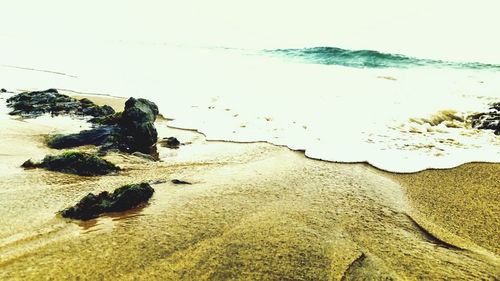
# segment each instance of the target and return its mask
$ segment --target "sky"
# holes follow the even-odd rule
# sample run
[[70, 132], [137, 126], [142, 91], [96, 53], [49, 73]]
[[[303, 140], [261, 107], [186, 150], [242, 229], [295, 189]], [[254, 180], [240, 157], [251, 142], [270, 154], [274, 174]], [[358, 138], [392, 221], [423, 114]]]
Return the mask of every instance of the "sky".
[[305, 1], [259, 0], [248, 1], [226, 0], [197, 1], [191, 0], [172, 1], [168, 0], [106, 0], [69, 1], [65, 0], [0, 0], [0, 40], [16, 40], [20, 38], [38, 40], [92, 42], [119, 40], [139, 42], [163, 42], [196, 46], [219, 46], [245, 48], [281, 48], [323, 46], [332, 46], [357, 49], [372, 49], [431, 58], [500, 63], [500, 40], [498, 36], [500, 1], [496, 0], [453, 1], [449, 0], [380, 0], [376, 1], [366, 0], [309, 0]]

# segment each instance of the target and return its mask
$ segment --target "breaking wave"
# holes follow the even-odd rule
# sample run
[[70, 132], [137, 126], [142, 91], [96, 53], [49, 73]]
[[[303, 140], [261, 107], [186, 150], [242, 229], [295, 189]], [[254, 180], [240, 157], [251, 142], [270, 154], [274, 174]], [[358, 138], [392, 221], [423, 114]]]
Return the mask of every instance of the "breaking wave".
[[336, 65], [360, 68], [394, 68], [427, 67], [443, 68], [474, 69], [500, 70], [500, 65], [474, 62], [455, 62], [440, 60], [424, 59], [397, 54], [384, 53], [372, 50], [351, 50], [333, 47], [311, 47], [313, 48], [289, 49], [282, 49], [266, 50], [266, 52], [276, 55], [280, 55], [299, 60], [308, 63], [331, 65]]

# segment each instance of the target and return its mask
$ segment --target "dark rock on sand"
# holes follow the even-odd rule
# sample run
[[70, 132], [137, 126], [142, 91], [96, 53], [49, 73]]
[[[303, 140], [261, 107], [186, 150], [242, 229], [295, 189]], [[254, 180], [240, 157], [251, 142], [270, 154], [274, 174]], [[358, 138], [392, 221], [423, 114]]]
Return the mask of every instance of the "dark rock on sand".
[[114, 109], [107, 105], [99, 106], [86, 98], [79, 100], [60, 93], [55, 89], [50, 89], [43, 91], [24, 92], [13, 96], [7, 99], [7, 106], [14, 109], [9, 113], [12, 115], [20, 115], [26, 117], [37, 117], [44, 114], [49, 113], [53, 115], [70, 114], [97, 117], [103, 117], [114, 114]]
[[469, 121], [470, 120], [473, 127], [479, 129], [484, 129], [493, 130], [496, 135], [500, 135], [500, 102], [496, 102], [498, 103], [493, 103], [489, 109], [489, 112], [481, 113], [476, 114], [469, 116]]
[[0, 90], [1, 93], [5, 93], [8, 91], [4, 88], [3, 88], [1, 89]]
[[181, 185], [191, 185], [191, 183], [186, 181], [175, 179], [174, 179], [170, 181], [174, 184]]
[[27, 169], [34, 168], [44, 168], [48, 170], [85, 176], [91, 176], [104, 175], [118, 171], [121, 169], [112, 163], [97, 156], [91, 154], [79, 152], [67, 152], [56, 156], [47, 156], [39, 163], [29, 160], [22, 164], [22, 167]]
[[92, 123], [100, 125], [117, 125], [119, 121], [121, 118], [122, 112], [118, 112], [110, 115], [99, 117], [95, 117], [90, 120], [88, 120]]
[[30, 159], [26, 161], [21, 165], [22, 168], [27, 169], [33, 169], [38, 168], [40, 164], [33, 161], [31, 160], [33, 159]]
[[125, 108], [117, 125], [121, 128], [122, 136], [121, 142], [128, 147], [129, 152], [133, 152], [137, 151], [145, 153], [150, 153], [152, 147], [157, 141], [157, 132], [154, 123], [159, 112], [157, 106], [152, 102], [145, 99], [139, 99], [131, 98], [125, 102]]
[[74, 206], [66, 209], [61, 212], [62, 217], [83, 220], [87, 220], [98, 217], [100, 214], [108, 212], [119, 212], [128, 210], [147, 202], [152, 196], [155, 190], [147, 183], [126, 185], [117, 189], [111, 194], [105, 191], [97, 195], [90, 193], [82, 199]]
[[112, 144], [117, 143], [121, 135], [119, 126], [113, 126], [105, 125], [89, 130], [85, 130], [75, 134], [63, 135], [57, 135], [53, 136], [49, 139], [47, 143], [49, 147], [59, 149], [76, 147], [86, 145], [94, 145], [99, 146], [108, 143]]
[[62, 136], [58, 135], [51, 138], [48, 142], [49, 146], [56, 149], [75, 147], [85, 145], [92, 145], [101, 146], [101, 151], [107, 151], [112, 149], [116, 149], [128, 153], [139, 152], [147, 154], [155, 154], [152, 152], [157, 139], [157, 132], [154, 123], [158, 114], [158, 108], [154, 103], [144, 99], [139, 99], [131, 98], [126, 102], [124, 112], [110, 115], [97, 119], [99, 124], [108, 124], [89, 130], [81, 131], [80, 133]]
[[180, 145], [181, 144], [177, 138], [173, 137], [166, 137], [159, 141], [160, 142], [158, 143], [164, 147], [166, 147], [174, 149], [178, 148]]
[[7, 102], [9, 107], [13, 108], [12, 115], [22, 115], [28, 117], [36, 117], [46, 113], [55, 114], [72, 114], [94, 116], [90, 121], [100, 126], [98, 127], [75, 134], [54, 136], [47, 142], [50, 147], [58, 149], [75, 147], [85, 145], [92, 145], [101, 146], [101, 151], [106, 151], [114, 149], [129, 153], [138, 152], [149, 154], [154, 153], [153, 149], [157, 139], [157, 133], [154, 123], [159, 113], [158, 108], [153, 102], [143, 99], [130, 98], [126, 101], [124, 111], [117, 114], [109, 105], [99, 106], [88, 99], [84, 98], [80, 100], [61, 94], [55, 89], [49, 89], [44, 91], [24, 92], [9, 98]]

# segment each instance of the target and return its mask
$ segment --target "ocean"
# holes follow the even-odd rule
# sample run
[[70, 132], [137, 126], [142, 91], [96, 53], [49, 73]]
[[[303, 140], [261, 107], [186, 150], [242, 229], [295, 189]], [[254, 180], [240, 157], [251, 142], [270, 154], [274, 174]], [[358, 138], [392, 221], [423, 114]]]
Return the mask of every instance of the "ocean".
[[451, 168], [467, 162], [498, 162], [500, 158], [500, 139], [491, 132], [468, 128], [464, 119], [468, 114], [487, 111], [490, 103], [500, 100], [500, 65], [472, 62], [457, 62], [413, 57], [370, 50], [352, 50], [333, 47], [322, 47], [287, 49], [254, 49], [211, 47], [195, 47], [157, 43], [116, 41], [99, 44], [78, 45], [68, 42], [53, 44], [39, 52], [27, 42], [3, 42], [3, 49], [21, 52], [23, 56], [4, 57], [0, 69], [2, 87], [13, 90], [27, 90], [53, 88], [123, 97], [143, 97], [156, 102], [173, 127], [198, 130], [210, 140], [245, 142], [263, 141], [303, 151], [307, 157], [336, 162], [367, 162], [380, 169], [395, 172], [413, 172], [431, 168]]

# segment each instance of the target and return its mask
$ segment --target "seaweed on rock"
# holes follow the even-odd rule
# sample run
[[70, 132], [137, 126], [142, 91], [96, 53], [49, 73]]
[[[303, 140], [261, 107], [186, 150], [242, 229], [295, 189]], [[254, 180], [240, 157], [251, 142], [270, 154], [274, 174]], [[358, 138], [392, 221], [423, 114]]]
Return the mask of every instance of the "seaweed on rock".
[[154, 146], [158, 138], [156, 129], [154, 123], [158, 114], [158, 108], [153, 102], [143, 99], [131, 98], [127, 100], [123, 113], [109, 115], [95, 122], [102, 124], [106, 124], [93, 129], [81, 131], [80, 133], [61, 136], [62, 135], [53, 136], [48, 142], [49, 147], [58, 149], [75, 147], [85, 145], [92, 145], [101, 146], [101, 151], [106, 151], [112, 149], [117, 149], [121, 151], [129, 153], [138, 152], [151, 154]]
[[145, 203], [152, 197], [154, 190], [148, 183], [141, 183], [139, 184], [135, 184], [125, 185], [117, 189], [111, 194], [105, 191], [100, 193], [97, 195], [90, 193], [81, 199], [76, 205], [61, 211], [61, 215], [66, 218], [82, 220], [87, 220], [95, 218], [104, 213], [109, 212], [119, 212], [131, 209]]
[[41, 162], [37, 163], [30, 160], [23, 163], [22, 167], [27, 169], [32, 168], [42, 168], [53, 171], [56, 171], [64, 173], [75, 174], [83, 176], [93, 176], [104, 175], [117, 172], [121, 169], [112, 163], [97, 156], [90, 154], [81, 152], [69, 151], [56, 156], [50, 155], [46, 156]]
[[103, 118], [115, 113], [114, 109], [107, 105], [99, 106], [88, 99], [84, 98], [79, 100], [63, 94], [60, 94], [57, 89], [46, 89], [48, 90], [40, 91], [24, 92], [13, 96], [7, 99], [7, 106], [14, 109], [8, 114], [13, 115], [20, 115], [26, 117], [36, 117], [48, 113], [53, 115], [68, 114], [87, 116], [91, 116], [95, 118]]
[[60, 149], [76, 147], [86, 145], [94, 145], [99, 146], [108, 143], [112, 144], [118, 142], [120, 135], [120, 128], [117, 126], [108, 125], [104, 125], [99, 127], [88, 130], [84, 130], [78, 133], [65, 135], [53, 135], [48, 139], [47, 144], [50, 148]]
[[59, 149], [90, 145], [100, 146], [100, 151], [104, 153], [109, 150], [115, 149], [128, 153], [140, 152], [155, 155], [155, 145], [158, 139], [157, 133], [154, 123], [159, 113], [157, 105], [146, 99], [129, 98], [126, 102], [123, 112], [117, 113], [108, 105], [100, 106], [85, 98], [79, 100], [59, 93], [57, 89], [49, 89], [44, 91], [23, 92], [7, 99], [7, 105], [13, 109], [9, 114], [30, 117], [36, 117], [48, 113], [55, 115], [64, 114], [84, 115], [94, 117], [88, 121], [93, 123], [95, 127], [89, 130], [85, 130], [75, 134], [52, 136], [48, 142], [48, 147]]

